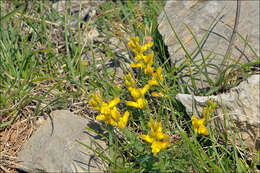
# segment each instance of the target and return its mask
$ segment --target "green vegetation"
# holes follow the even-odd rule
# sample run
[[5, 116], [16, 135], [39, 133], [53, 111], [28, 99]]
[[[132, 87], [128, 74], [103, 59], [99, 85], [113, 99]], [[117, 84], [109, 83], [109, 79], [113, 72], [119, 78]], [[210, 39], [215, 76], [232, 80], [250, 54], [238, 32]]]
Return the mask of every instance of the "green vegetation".
[[[28, 4], [22, 1], [1, 2], [1, 9], [0, 24], [0, 129], [10, 128], [20, 115], [27, 118], [47, 115], [51, 111], [58, 109], [69, 109], [82, 116], [99, 116], [99, 120], [105, 120], [104, 129], [109, 132], [109, 138], [105, 139], [110, 145], [110, 158], [96, 151], [95, 152], [109, 165], [107, 169], [113, 172], [248, 172], [256, 172], [258, 160], [256, 153], [251, 153], [246, 149], [241, 141], [240, 145], [236, 144], [233, 138], [228, 138], [226, 133], [220, 133], [209, 125], [203, 126], [205, 135], [195, 133], [192, 125], [192, 121], [185, 111], [183, 106], [176, 100], [175, 95], [183, 91], [188, 92], [187, 88], [188, 84], [180, 83], [178, 70], [187, 65], [196, 69], [205, 67], [210, 64], [200, 67], [196, 66], [190, 60], [195, 51], [188, 53], [179, 38], [179, 43], [185, 51], [188, 63], [175, 67], [170, 62], [167, 50], [157, 29], [157, 17], [163, 11], [164, 1], [129, 1], [105, 2], [98, 7], [98, 13], [88, 21], [83, 21], [75, 27], [68, 25], [72, 15], [66, 10], [63, 16], [51, 7], [52, 1], [34, 1]], [[221, 92], [235, 86], [239, 83], [238, 76], [246, 77], [254, 73], [249, 67], [260, 63], [256, 61], [248, 64], [239, 64], [235, 63], [226, 67], [221, 71], [222, 67], [218, 67], [220, 74], [215, 82], [203, 70], [199, 70], [208, 80], [211, 88], [203, 93], [199, 92], [191, 74], [192, 87], [197, 95], [208, 95]], [[139, 37], [138, 43], [142, 46], [153, 41], [153, 45], [148, 46], [150, 50], [145, 50], [143, 55], [148, 56], [153, 50], [152, 65], [158, 75], [154, 80], [161, 84], [149, 86], [151, 87], [142, 94], [142, 106], [127, 102], [136, 98], [136, 104], [141, 97], [135, 97], [133, 92], [138, 92], [137, 88], [142, 88], [152, 79], [153, 73], [149, 73], [148, 67], [140, 68], [131, 68], [129, 64], [136, 62], [135, 67], [140, 65], [136, 58], [137, 53], [129, 46], [130, 36]], [[118, 110], [114, 111], [114, 115], [120, 113], [124, 120], [120, 121], [117, 116], [118, 122], [112, 122], [99, 115], [103, 107], [96, 107], [98, 111], [94, 111], [95, 103], [88, 104], [94, 93], [100, 93], [96, 102], [104, 103], [98, 99], [103, 99], [107, 104], [110, 113], [118, 103]], [[159, 152], [152, 152], [150, 139], [147, 134], [151, 134], [152, 128], [163, 140], [167, 139], [168, 144], [158, 144], [155, 148], [160, 148]], [[133, 75], [136, 88], [129, 88], [127, 81], [123, 76], [129, 74]], [[99, 33], [98, 41], [92, 41], [86, 36], [95, 28]], [[187, 26], [191, 34], [198, 45], [198, 51], [201, 43]], [[158, 79], [160, 68], [162, 69], [163, 80]], [[123, 115], [126, 111], [130, 114], [124, 117]], [[118, 40], [115, 44], [112, 40], [114, 39]], [[120, 97], [120, 102], [114, 99]], [[210, 59], [202, 55], [203, 59]], [[160, 124], [154, 123], [151, 118]], [[124, 124], [127, 116], [128, 122]], [[252, 53], [257, 56], [253, 49]], [[114, 101], [109, 107], [110, 102]]]

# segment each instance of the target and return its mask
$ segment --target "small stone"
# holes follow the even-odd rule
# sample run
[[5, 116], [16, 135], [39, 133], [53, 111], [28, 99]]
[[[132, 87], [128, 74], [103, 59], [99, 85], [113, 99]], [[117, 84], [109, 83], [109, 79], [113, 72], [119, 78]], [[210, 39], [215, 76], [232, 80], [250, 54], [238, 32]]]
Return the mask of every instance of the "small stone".
[[[246, 146], [253, 150], [260, 150], [260, 113], [260, 75], [253, 75], [246, 80], [242, 82], [236, 87], [231, 89], [230, 92], [226, 93], [219, 94], [215, 96], [194, 96], [187, 94], [177, 94], [176, 99], [182, 103], [185, 106], [187, 114], [191, 117], [193, 115], [202, 115], [202, 110], [207, 104], [210, 99], [213, 99], [217, 104], [215, 112], [215, 117], [212, 117], [212, 119], [219, 119], [223, 126], [225, 119], [227, 124], [231, 129], [237, 128], [241, 137], [244, 142]], [[232, 122], [233, 120], [236, 126], [236, 128]]]
[[50, 119], [47, 120], [45, 124], [41, 125], [37, 131], [32, 136], [27, 143], [26, 143], [18, 154], [17, 163], [17, 168], [26, 172], [32, 173], [44, 171], [45, 172], [100, 172], [106, 170], [106, 165], [94, 152], [80, 144], [77, 141], [81, 142], [101, 153], [105, 155], [107, 147], [105, 141], [101, 140], [102, 138], [93, 132], [86, 130], [85, 126], [91, 128], [96, 131], [100, 131], [98, 124], [94, 123], [75, 115], [69, 111], [63, 110], [58, 110], [51, 113], [53, 121], [53, 130]]

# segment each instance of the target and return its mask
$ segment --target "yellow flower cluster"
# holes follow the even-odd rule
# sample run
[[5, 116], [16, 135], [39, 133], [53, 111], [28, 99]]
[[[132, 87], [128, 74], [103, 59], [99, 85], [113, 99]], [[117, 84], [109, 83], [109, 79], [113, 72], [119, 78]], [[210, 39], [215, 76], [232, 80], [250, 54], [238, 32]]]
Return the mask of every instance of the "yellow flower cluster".
[[134, 101], [127, 101], [126, 105], [141, 109], [145, 107], [147, 103], [147, 101], [144, 97], [145, 94], [148, 90], [150, 86], [148, 84], [146, 85], [142, 88], [136, 88], [136, 84], [130, 73], [128, 75], [124, 76], [124, 81], [125, 79], [126, 86], [129, 91], [134, 99]]
[[154, 42], [150, 42], [142, 46], [139, 43], [139, 37], [130, 37], [131, 41], [127, 43], [130, 48], [135, 54], [135, 59], [138, 61], [135, 63], [131, 63], [131, 65], [130, 66], [134, 68], [142, 68], [144, 69], [144, 73], [152, 75], [153, 73], [153, 69], [152, 67], [153, 63], [152, 58], [153, 60], [154, 53], [153, 52], [146, 55], [144, 55], [144, 51], [145, 51], [154, 44], [152, 43]]
[[[130, 48], [135, 54], [135, 59], [138, 61], [135, 63], [131, 63], [131, 67], [136, 68], [140, 68], [144, 69], [144, 73], [152, 76], [152, 79], [142, 88], [136, 88], [136, 86], [135, 82], [130, 73], [124, 77], [127, 89], [129, 90], [131, 94], [134, 99], [134, 101], [127, 101], [127, 105], [137, 108], [144, 108], [147, 103], [147, 102], [144, 97], [145, 93], [149, 90], [150, 87], [154, 85], [158, 85], [158, 82], [162, 82], [164, 79], [162, 73], [162, 68], [160, 67], [159, 66], [155, 72], [152, 66], [153, 64], [153, 58], [154, 54], [153, 52], [149, 54], [145, 55], [144, 56], [144, 51], [145, 51], [154, 44], [152, 43], [154, 42], [150, 42], [144, 45], [143, 46], [139, 44], [139, 37], [131, 37], [131, 41], [127, 43]], [[157, 97], [161, 96], [165, 96], [166, 95], [162, 92], [153, 92], [152, 95]]]
[[192, 116], [192, 125], [194, 129], [195, 133], [201, 134], [208, 135], [208, 131], [204, 124], [203, 124], [206, 120], [206, 118], [204, 117], [201, 119], [199, 119], [194, 116]]
[[[135, 101], [127, 101], [127, 105], [137, 108], [144, 108], [147, 102], [144, 96], [151, 86], [155, 85], [159, 85], [159, 82], [163, 82], [164, 78], [162, 74], [162, 68], [158, 67], [155, 72], [152, 66], [153, 66], [153, 59], [154, 53], [152, 52], [145, 55], [144, 53], [147, 49], [153, 45], [153, 42], [150, 42], [144, 45], [143, 46], [139, 44], [139, 37], [131, 37], [131, 41], [127, 43], [130, 48], [135, 54], [135, 58], [137, 62], [131, 63], [131, 68], [140, 68], [144, 69], [144, 74], [152, 76], [152, 79], [148, 81], [148, 83], [142, 88], [136, 88], [136, 84], [133, 78], [130, 73], [124, 77], [125, 83], [127, 88], [130, 92]], [[163, 133], [161, 125], [159, 122], [154, 122], [151, 118], [148, 126], [150, 129], [149, 134], [147, 135], [142, 134], [140, 137], [144, 140], [152, 144], [151, 146], [153, 154], [156, 155], [161, 150], [166, 148], [169, 144], [168, 135]], [[157, 97], [166, 96], [164, 88], [163, 92], [152, 92], [152, 95]]]
[[[131, 67], [136, 68], [142, 68], [145, 74], [150, 76], [151, 78], [146, 85], [142, 88], [138, 88], [135, 81], [130, 73], [124, 76], [125, 85], [128, 90], [133, 98], [133, 101], [126, 101], [126, 105], [137, 108], [142, 109], [147, 105], [147, 101], [145, 97], [146, 92], [153, 86], [159, 85], [164, 79], [162, 72], [162, 68], [158, 67], [155, 72], [152, 66], [153, 66], [153, 59], [154, 53], [152, 52], [148, 54], [146, 52], [153, 44], [153, 42], [150, 42], [144, 45], [143, 46], [139, 44], [139, 37], [131, 37], [131, 41], [127, 43], [130, 48], [135, 54], [136, 63], [131, 63]], [[129, 112], [127, 110], [121, 117], [116, 105], [121, 101], [118, 97], [114, 99], [109, 101], [108, 103], [104, 102], [102, 98], [96, 93], [95, 93], [89, 101], [89, 104], [95, 109], [102, 113], [95, 118], [98, 120], [104, 121], [112, 126], [116, 126], [123, 130], [127, 124], [129, 116]], [[152, 144], [151, 146], [153, 154], [156, 155], [161, 150], [166, 148], [170, 144], [168, 140], [168, 135], [163, 133], [162, 130], [161, 124], [150, 119], [148, 126], [150, 130], [147, 136], [143, 134], [140, 137], [144, 140]], [[163, 92], [152, 92], [152, 95], [158, 97], [162, 97], [166, 96], [166, 89], [162, 89]]]
[[168, 139], [168, 135], [162, 132], [162, 130], [161, 123], [157, 122], [154, 122], [153, 119], [150, 119], [150, 123], [149, 121], [148, 126], [150, 128], [149, 135], [147, 135], [141, 134], [140, 137], [144, 140], [152, 144], [151, 146], [153, 154], [156, 156], [159, 151], [166, 148], [170, 143], [169, 143]]
[[211, 118], [211, 114], [212, 116], [215, 110], [216, 104], [217, 103], [212, 100], [214, 99], [211, 99], [208, 103], [207, 107], [204, 107], [203, 110], [203, 118], [200, 119], [196, 118], [193, 114], [192, 119], [192, 125], [195, 132], [196, 133], [201, 134], [208, 135], [208, 131], [204, 124], [205, 121]]
[[96, 117], [96, 120], [103, 121], [104, 121], [113, 126], [117, 126], [122, 130], [124, 129], [127, 123], [129, 115], [129, 113], [127, 110], [122, 117], [120, 114], [118, 110], [117, 109], [116, 105], [120, 102], [120, 98], [118, 98], [118, 97], [108, 102], [109, 103], [103, 102], [103, 101], [101, 97], [96, 93], [95, 93], [90, 100], [89, 103], [93, 108], [101, 112], [101, 114]]

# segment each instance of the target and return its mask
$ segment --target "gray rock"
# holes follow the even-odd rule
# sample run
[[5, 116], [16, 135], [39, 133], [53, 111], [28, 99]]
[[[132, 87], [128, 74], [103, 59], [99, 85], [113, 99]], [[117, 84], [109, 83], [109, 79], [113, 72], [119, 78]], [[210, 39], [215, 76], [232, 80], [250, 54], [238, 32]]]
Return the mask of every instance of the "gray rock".
[[[185, 57], [185, 53], [178, 42], [163, 11], [158, 18], [158, 29], [164, 39], [165, 44], [168, 46], [171, 62], [178, 66], [183, 62], [186, 64], [190, 63], [197, 83], [198, 88], [204, 88], [209, 86], [201, 72], [205, 72], [206, 70], [213, 82], [218, 72], [217, 68], [213, 66], [214, 65], [220, 67], [224, 58], [225, 60], [224, 66], [225, 65], [240, 63], [244, 64], [253, 60], [259, 60], [259, 15], [260, 17], [259, 9], [260, 1], [241, 1], [241, 6], [238, 25], [237, 26], [237, 34], [234, 34], [234, 43], [230, 53], [229, 58], [225, 58], [221, 55], [225, 55], [229, 46], [229, 41], [231, 38], [235, 21], [237, 1], [220, 1], [202, 0], [190, 1], [168, 0], [165, 6], [165, 11], [171, 24], [190, 55], [195, 50], [196, 50], [192, 56], [193, 61], [187, 61]], [[200, 44], [204, 57], [206, 57], [211, 53], [210, 58], [206, 60], [206, 64], [214, 64], [208, 67], [204, 66], [200, 52], [191, 34], [184, 24], [189, 26], [199, 42], [204, 39], [206, 43]], [[188, 66], [178, 73], [184, 75], [180, 78], [190, 84], [190, 80]], [[246, 39], [249, 45], [254, 49], [256, 54], [254, 54], [241, 38], [239, 34]], [[211, 31], [206, 39], [203, 38], [209, 28]], [[198, 65], [199, 69], [195, 68], [194, 64]], [[213, 21], [213, 27], [209, 26]]]
[[190, 116], [195, 115], [201, 115], [203, 107], [205, 107], [207, 102], [212, 98], [217, 104], [215, 112], [215, 116], [211, 119], [219, 119], [222, 124], [224, 124], [224, 120], [226, 120], [226, 124], [233, 129], [235, 124], [243, 140], [245, 145], [252, 149], [260, 150], [260, 75], [253, 75], [246, 80], [242, 82], [236, 87], [231, 89], [230, 92], [221, 94], [214, 96], [194, 96], [186, 94], [177, 94], [176, 98], [185, 106], [187, 112]]
[[79, 141], [106, 155], [105, 150], [107, 147], [104, 141], [102, 141], [100, 136], [90, 131], [85, 129], [87, 126], [97, 131], [100, 130], [96, 124], [89, 121], [73, 114], [73, 113], [63, 110], [58, 111], [54, 111], [51, 115], [53, 119], [53, 125], [54, 129], [52, 134], [52, 127], [50, 119], [42, 125], [38, 129], [24, 146], [18, 154], [17, 163], [18, 161], [17, 168], [24, 171], [33, 173], [42, 171], [49, 172], [103, 172], [106, 168], [106, 164], [98, 158], [96, 154], [92, 151], [84, 147], [76, 141]]
[[95, 16], [96, 12], [96, 7], [98, 6], [105, 1], [102, 0], [98, 1], [74, 1], [71, 0], [67, 1], [59, 1], [57, 2], [52, 5], [53, 9], [54, 9], [62, 15], [64, 15], [66, 10], [70, 15], [67, 17], [71, 17], [69, 19], [69, 23], [71, 27], [77, 28], [78, 26], [78, 18], [82, 21], [83, 21], [87, 22], [89, 18]]

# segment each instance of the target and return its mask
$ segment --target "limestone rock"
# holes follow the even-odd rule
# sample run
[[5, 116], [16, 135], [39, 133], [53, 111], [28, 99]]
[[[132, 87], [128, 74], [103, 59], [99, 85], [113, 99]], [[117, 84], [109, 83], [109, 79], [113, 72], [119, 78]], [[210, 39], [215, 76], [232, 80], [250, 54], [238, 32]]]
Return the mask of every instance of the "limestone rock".
[[175, 97], [185, 106], [187, 112], [190, 116], [195, 115], [201, 115], [203, 107], [205, 107], [207, 102], [212, 98], [217, 104], [216, 109], [215, 118], [219, 118], [223, 123], [225, 118], [227, 125], [233, 126], [231, 119], [234, 121], [244, 142], [245, 145], [252, 149], [260, 150], [260, 75], [252, 75], [248, 80], [241, 82], [236, 88], [232, 88], [230, 92], [221, 94], [214, 96], [194, 96], [186, 94], [179, 94]]
[[87, 120], [75, 115], [69, 111], [62, 110], [58, 111], [54, 111], [51, 115], [53, 119], [53, 125], [54, 129], [52, 134], [52, 127], [50, 119], [44, 124], [36, 131], [18, 154], [17, 164], [17, 168], [26, 172], [32, 173], [44, 171], [45, 172], [102, 172], [106, 169], [106, 165], [95, 155], [93, 151], [84, 147], [76, 141], [81, 142], [104, 154], [106, 147], [105, 142], [101, 140], [101, 137], [94, 133], [90, 131], [85, 129], [87, 126], [98, 131], [98, 126], [93, 122], [88, 122]]
[[[158, 29], [164, 39], [165, 44], [168, 46], [171, 62], [178, 66], [185, 61], [185, 53], [178, 42], [173, 32], [165, 15], [166, 13], [172, 26], [183, 43], [189, 54], [190, 54], [194, 51], [191, 62], [184, 62], [186, 63], [197, 64], [201, 69], [197, 69], [192, 65], [193, 72], [197, 81], [198, 88], [204, 88], [208, 87], [204, 77], [199, 70], [203, 72], [207, 69], [207, 72], [214, 81], [218, 72], [217, 68], [212, 65], [221, 66], [223, 59], [227, 59], [225, 65], [240, 63], [244, 64], [253, 60], [259, 60], [259, 20], [260, 13], [259, 11], [260, 1], [241, 1], [241, 6], [239, 16], [239, 21], [237, 27], [237, 33], [234, 38], [233, 46], [231, 50], [230, 58], [226, 58], [222, 56], [226, 54], [233, 30], [236, 13], [237, 1], [220, 1], [200, 0], [190, 1], [168, 0], [165, 6], [165, 13], [163, 11], [158, 18]], [[206, 64], [214, 64], [206, 67], [203, 63], [201, 54], [191, 34], [184, 24], [188, 25], [196, 37], [198, 41], [204, 40], [200, 45], [205, 59], [211, 52], [212, 54], [209, 59], [206, 59]], [[180, 78], [184, 81], [189, 83], [189, 76], [188, 67], [178, 72], [184, 75]], [[256, 55], [252, 51], [239, 35], [240, 34], [255, 51]], [[206, 34], [208, 29], [210, 30], [208, 36], [203, 39]], [[213, 24], [210, 28], [210, 26], [213, 21]], [[203, 82], [200, 82], [201, 78]]]

